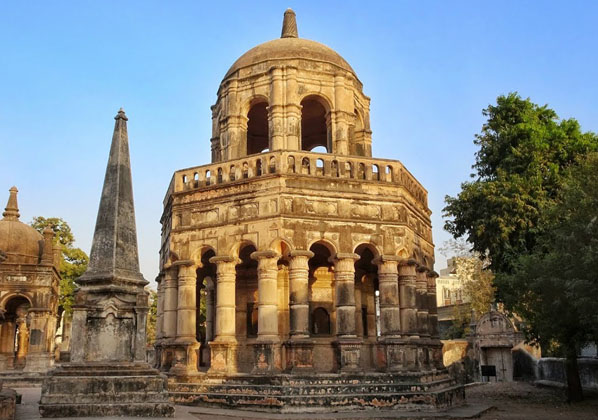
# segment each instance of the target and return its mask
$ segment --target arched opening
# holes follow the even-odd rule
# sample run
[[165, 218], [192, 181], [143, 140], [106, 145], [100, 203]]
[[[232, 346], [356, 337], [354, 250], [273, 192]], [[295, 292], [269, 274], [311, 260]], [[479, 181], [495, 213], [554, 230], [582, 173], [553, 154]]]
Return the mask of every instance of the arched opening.
[[309, 249], [315, 254], [309, 261], [309, 278], [308, 289], [310, 313], [310, 333], [313, 335], [330, 335], [332, 331], [331, 315], [334, 310], [334, 274], [332, 264], [330, 260], [332, 253], [326, 243], [316, 242]]
[[304, 174], [310, 174], [310, 163], [309, 158], [306, 157], [302, 159], [301, 168], [301, 173]]
[[222, 168], [218, 168], [217, 171], [217, 183], [222, 183], [223, 181], [223, 175]]
[[276, 171], [276, 161], [275, 157], [271, 157], [269, 161], [269, 173], [275, 173]]
[[339, 177], [339, 168], [338, 161], [334, 160], [331, 163], [331, 175], [334, 177]]
[[295, 163], [295, 158], [292, 156], [288, 156], [287, 161], [287, 165], [288, 167], [287, 172], [290, 173], [294, 173], [296, 172]]
[[239, 251], [239, 258], [240, 262], [236, 266], [236, 320], [237, 340], [244, 341], [248, 338], [253, 338], [257, 336], [258, 330], [258, 292], [257, 261], [250, 257], [252, 253], [256, 251], [255, 245], [250, 244], [245, 244]]
[[261, 176], [262, 174], [262, 161], [261, 159], [257, 159], [256, 164], [256, 176]]
[[314, 309], [312, 316], [311, 330], [311, 334], [316, 335], [330, 335], [330, 317], [328, 313], [323, 307], [318, 307]]
[[210, 350], [207, 344], [214, 339], [215, 304], [216, 300], [216, 291], [215, 287], [216, 273], [216, 265], [209, 261], [215, 254], [214, 250], [209, 249], [201, 255], [201, 265], [196, 272], [197, 277], [196, 290], [196, 339], [200, 344], [199, 367], [208, 367], [210, 364]]
[[316, 162], [316, 174], [319, 175], [324, 175], [324, 163], [323, 159], [317, 159]]
[[262, 152], [269, 150], [268, 123], [268, 119], [267, 102], [259, 102], [252, 105], [247, 115], [248, 119], [247, 126], [247, 154], [249, 155]]
[[380, 170], [378, 165], [377, 164], [373, 164], [372, 167], [372, 179], [375, 180], [380, 180]]
[[380, 336], [380, 294], [379, 290], [377, 265], [373, 263], [376, 252], [369, 244], [362, 244], [356, 248], [355, 253], [361, 257], [355, 262], [355, 297], [356, 319], [356, 331], [357, 335], [365, 338], [370, 337], [376, 337]]
[[326, 118], [326, 110], [319, 100], [313, 96], [309, 96], [301, 102], [302, 109], [301, 124], [301, 146], [302, 150], [311, 151], [319, 146], [325, 149], [325, 152], [330, 152], [328, 142], [328, 132]]
[[231, 181], [235, 181], [236, 177], [236, 169], [235, 165], [231, 165], [229, 171], [229, 180]]
[[29, 309], [31, 305], [28, 299], [22, 296], [15, 296], [6, 303], [5, 308], [4, 316], [0, 324], [0, 352], [5, 360], [6, 365], [4, 368], [9, 369], [13, 368], [18, 369], [24, 369], [29, 347], [29, 338], [30, 332], [27, 323], [27, 317]]

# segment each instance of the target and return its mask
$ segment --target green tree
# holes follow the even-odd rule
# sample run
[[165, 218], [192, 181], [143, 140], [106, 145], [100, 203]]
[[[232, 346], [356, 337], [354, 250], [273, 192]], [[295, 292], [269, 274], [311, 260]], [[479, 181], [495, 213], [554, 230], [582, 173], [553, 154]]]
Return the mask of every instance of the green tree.
[[150, 305], [148, 314], [147, 319], [147, 324], [146, 329], [147, 333], [146, 337], [147, 339], [146, 343], [148, 347], [155, 343], [156, 335], [157, 313], [158, 296], [156, 291], [152, 289], [146, 289], [149, 293], [149, 301]]
[[529, 337], [544, 347], [552, 347], [565, 358], [569, 397], [573, 401], [583, 398], [577, 363], [577, 356], [581, 347], [589, 343], [598, 341], [598, 243], [598, 152], [582, 160], [578, 166], [574, 167], [562, 186], [557, 203], [546, 213], [547, 227], [537, 239], [535, 248], [527, 255], [522, 255], [516, 260], [512, 273], [499, 275], [496, 280], [506, 304], [526, 320], [525, 329]]
[[87, 268], [89, 259], [85, 252], [80, 249], [73, 246], [75, 239], [70, 227], [62, 218], [46, 218], [39, 216], [32, 219], [31, 226], [41, 233], [48, 225], [54, 232], [54, 242], [59, 245], [62, 255], [59, 267], [59, 271], [61, 276], [59, 305], [68, 317], [71, 314], [73, 301], [74, 300], [75, 280], [83, 274]]
[[[542, 326], [550, 319], [539, 303], [526, 298], [534, 292], [534, 283], [523, 278], [518, 282], [512, 281], [509, 286], [503, 281], [521, 270], [522, 259], [540, 252], [547, 252], [549, 243], [543, 239], [555, 227], [551, 220], [554, 209], [563, 199], [562, 192], [579, 160], [598, 149], [598, 137], [592, 132], [583, 133], [575, 119], [560, 120], [555, 112], [546, 106], [539, 106], [515, 93], [497, 98], [497, 104], [490, 106], [482, 112], [488, 119], [473, 142], [479, 146], [471, 182], [464, 182], [458, 197], [446, 197], [445, 215], [448, 219], [444, 227], [456, 238], [465, 237], [474, 251], [490, 262], [490, 267], [495, 274], [499, 300], [503, 301], [507, 310], [517, 312], [527, 324], [528, 337], [549, 341], [552, 335], [560, 345], [567, 345], [569, 338], [546, 333]], [[560, 325], [553, 328], [576, 329], [563, 314]], [[559, 277], [560, 288], [572, 286], [570, 277]], [[529, 306], [524, 311], [517, 301], [528, 302]], [[571, 399], [577, 399], [576, 390], [570, 387]], [[550, 315], [560, 314], [553, 309]]]
[[598, 149], [598, 139], [594, 133], [582, 133], [578, 123], [575, 119], [559, 120], [557, 114], [546, 106], [539, 106], [515, 93], [497, 98], [497, 104], [488, 106], [483, 113], [488, 119], [473, 142], [479, 146], [474, 166], [473, 181], [463, 183], [458, 197], [447, 196], [444, 214], [448, 219], [444, 227], [456, 238], [465, 237], [479, 255], [488, 258], [493, 272], [509, 272], [517, 256], [528, 253], [534, 248], [536, 236], [544, 230], [543, 217], [545, 211], [553, 205], [568, 169], [578, 157]]

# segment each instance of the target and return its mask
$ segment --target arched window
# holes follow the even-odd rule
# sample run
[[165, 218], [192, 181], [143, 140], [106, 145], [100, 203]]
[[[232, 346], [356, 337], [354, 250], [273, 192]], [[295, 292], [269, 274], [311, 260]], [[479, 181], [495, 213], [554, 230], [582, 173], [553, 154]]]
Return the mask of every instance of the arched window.
[[310, 172], [310, 165], [309, 158], [306, 157], [302, 159], [301, 172], [303, 174], [309, 174]]
[[316, 162], [316, 174], [319, 175], [324, 175], [324, 161], [321, 159], [317, 159]]
[[301, 103], [302, 108], [301, 133], [301, 150], [311, 151], [319, 146], [324, 147], [326, 152], [330, 152], [328, 145], [328, 139], [326, 117], [326, 110], [324, 107], [315, 97], [311, 96], [304, 99]]
[[211, 183], [211, 172], [210, 170], [206, 170], [205, 175], [206, 184], [208, 187]]
[[267, 107], [269, 105], [265, 102], [259, 102], [252, 105], [247, 115], [248, 119], [247, 126], [247, 154], [249, 155], [269, 150], [268, 125], [268, 114]]
[[218, 168], [217, 171], [217, 183], [222, 183], [223, 181], [223, 175], [222, 168]]
[[292, 156], [288, 156], [287, 160], [288, 170], [289, 173], [295, 173], [296, 170], [295, 165], [295, 158]]
[[312, 318], [311, 333], [314, 335], [330, 335], [330, 317], [327, 311], [323, 307], [319, 307], [315, 308], [312, 314]]
[[334, 160], [331, 163], [331, 175], [334, 177], [339, 177], [339, 170], [338, 161]]
[[356, 176], [360, 179], [366, 179], [366, 173], [365, 166], [363, 163], [359, 163], [358, 168], [358, 176]]
[[372, 179], [376, 180], [380, 180], [379, 166], [377, 164], [373, 164], [372, 167]]
[[242, 176], [244, 179], [248, 178], [249, 174], [248, 175], [249, 170], [248, 163], [246, 162], [244, 162], [242, 168]]
[[256, 164], [256, 176], [261, 176], [262, 174], [262, 161], [261, 159], [257, 159]]
[[229, 171], [229, 180], [231, 181], [235, 181], [236, 177], [236, 169], [235, 165], [231, 165]]
[[276, 171], [276, 161], [275, 157], [271, 157], [269, 161], [269, 173], [275, 173]]
[[392, 182], [393, 180], [393, 170], [392, 166], [388, 165], [387, 167], [386, 165], [386, 179], [388, 182]]

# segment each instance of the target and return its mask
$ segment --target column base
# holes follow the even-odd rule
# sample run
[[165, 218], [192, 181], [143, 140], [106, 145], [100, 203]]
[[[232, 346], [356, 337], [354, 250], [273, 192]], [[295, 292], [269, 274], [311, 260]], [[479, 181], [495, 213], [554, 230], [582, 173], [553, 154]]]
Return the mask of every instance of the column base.
[[208, 344], [211, 352], [210, 359], [211, 363], [208, 372], [211, 373], [237, 373], [237, 342], [221, 342], [213, 341]]
[[253, 344], [255, 365], [251, 373], [258, 374], [263, 374], [278, 372], [282, 370], [281, 361], [281, 347], [280, 343], [272, 342], [260, 342]]
[[343, 372], [352, 372], [361, 370], [361, 350], [362, 340], [358, 338], [341, 338], [334, 342], [336, 356], [336, 360], [338, 371]]
[[200, 347], [200, 343], [196, 342], [194, 343], [180, 344], [176, 344], [173, 346], [174, 354], [174, 360], [172, 366], [168, 372], [177, 376], [184, 375], [198, 371], [198, 354]]
[[296, 372], [313, 371], [313, 349], [314, 345], [312, 341], [308, 339], [291, 339], [286, 341], [284, 345], [286, 352], [286, 370], [290, 372]]

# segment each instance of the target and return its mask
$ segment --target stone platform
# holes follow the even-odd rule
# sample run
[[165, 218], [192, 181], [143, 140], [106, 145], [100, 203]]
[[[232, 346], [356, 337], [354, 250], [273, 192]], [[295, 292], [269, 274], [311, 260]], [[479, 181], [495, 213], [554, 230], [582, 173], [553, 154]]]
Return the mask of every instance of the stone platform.
[[43, 381], [40, 405], [41, 417], [73, 417], [120, 416], [173, 417], [175, 408], [169, 401], [168, 394], [166, 390], [167, 378], [146, 364], [123, 363], [105, 364], [65, 364], [57, 368]]
[[169, 378], [169, 391], [171, 398], [177, 404], [278, 413], [321, 413], [335, 411], [349, 411], [374, 409], [412, 411], [437, 411], [464, 404], [464, 387], [455, 383], [445, 372], [431, 372], [429, 373], [401, 373], [335, 374], [289, 375], [281, 374], [269, 376], [250, 375], [222, 376], [206, 374], [181, 378]]

